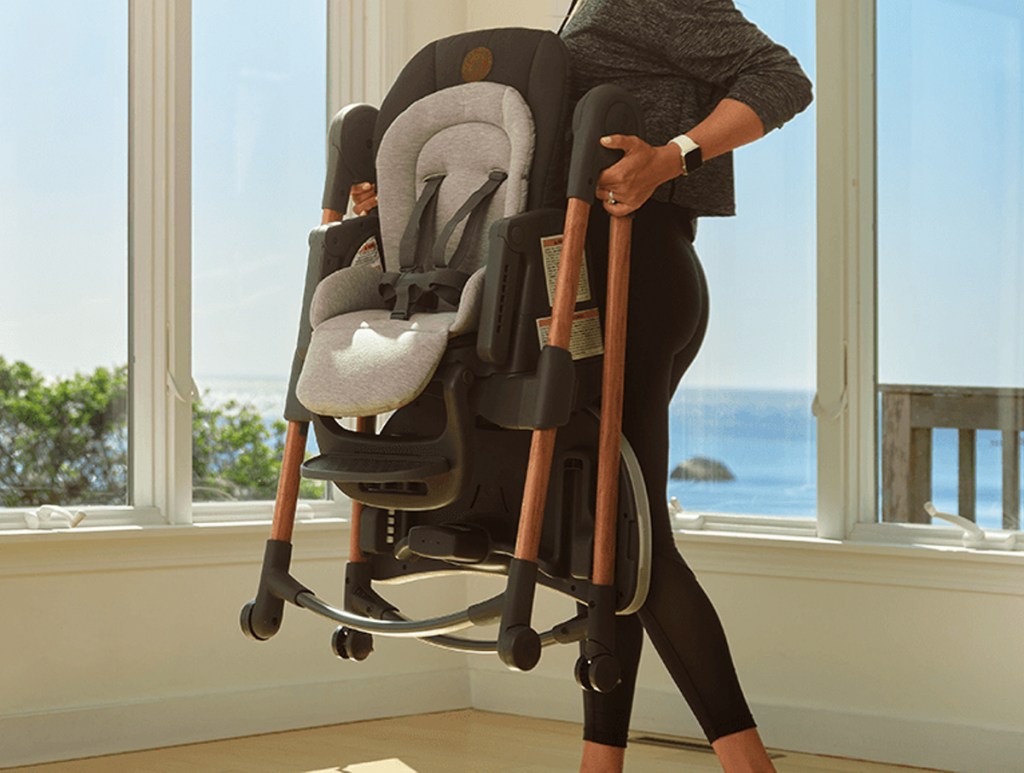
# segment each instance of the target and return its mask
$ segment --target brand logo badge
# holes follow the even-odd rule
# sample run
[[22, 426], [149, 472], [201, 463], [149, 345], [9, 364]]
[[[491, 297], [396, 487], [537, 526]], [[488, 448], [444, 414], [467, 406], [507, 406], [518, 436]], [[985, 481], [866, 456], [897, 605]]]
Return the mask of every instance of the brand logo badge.
[[490, 49], [483, 47], [477, 47], [466, 54], [462, 62], [461, 73], [464, 82], [482, 81], [490, 72], [493, 65], [493, 54]]

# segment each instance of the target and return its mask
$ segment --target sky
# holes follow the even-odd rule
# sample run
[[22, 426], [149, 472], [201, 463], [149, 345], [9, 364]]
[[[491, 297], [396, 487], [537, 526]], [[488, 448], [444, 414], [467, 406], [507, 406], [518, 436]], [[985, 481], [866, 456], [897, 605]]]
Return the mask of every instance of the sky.
[[[879, 0], [878, 60], [879, 86], [879, 377], [882, 382], [1024, 386], [1024, 225], [1024, 6], [1014, 0]], [[22, 359], [51, 376], [127, 360], [127, 13], [125, 0], [6, 0], [0, 7], [0, 357]], [[324, 3], [205, 0], [193, 4], [193, 365], [197, 381], [215, 377], [287, 378], [299, 315], [308, 230], [318, 223], [324, 153]], [[702, 220], [696, 245], [709, 275], [713, 318], [703, 350], [684, 384], [813, 390], [815, 373], [815, 114], [813, 106], [777, 132], [735, 154], [738, 218]], [[739, 0], [741, 10], [793, 53], [814, 78], [814, 0]]]

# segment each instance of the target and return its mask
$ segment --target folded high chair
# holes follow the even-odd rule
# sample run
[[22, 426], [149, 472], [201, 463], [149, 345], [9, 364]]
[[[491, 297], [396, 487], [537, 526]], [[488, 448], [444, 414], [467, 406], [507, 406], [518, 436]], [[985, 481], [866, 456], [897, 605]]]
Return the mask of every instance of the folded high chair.
[[[350, 105], [332, 120], [322, 225], [312, 232], [300, 326], [285, 412], [288, 431], [274, 518], [257, 594], [241, 611], [241, 627], [251, 638], [266, 640], [279, 630], [286, 601], [338, 622], [332, 643], [339, 657], [361, 660], [371, 653], [373, 635], [413, 637], [453, 650], [497, 654], [511, 668], [529, 671], [549, 644], [581, 642], [575, 676], [585, 689], [610, 690], [620, 681], [612, 630], [615, 615], [636, 612], [646, 598], [649, 576], [649, 514], [641, 471], [625, 439], [620, 437], [630, 219], [612, 218], [606, 284], [604, 256], [584, 255], [585, 232], [599, 172], [617, 159], [598, 142], [606, 133], [640, 134], [638, 111], [629, 94], [608, 85], [592, 90], [576, 105], [570, 134], [568, 123], [568, 56], [559, 38], [546, 30], [505, 29], [466, 33], [431, 43], [408, 63], [380, 107]], [[342, 607], [330, 606], [288, 573], [299, 475], [331, 482], [354, 502]], [[411, 620], [379, 594], [373, 585], [454, 571], [506, 575], [506, 590], [496, 597], [440, 617]], [[537, 583], [574, 599], [574, 614], [548, 631], [537, 632], [530, 622]], [[353, 183], [375, 183], [380, 204], [371, 214], [343, 219]], [[463, 635], [466, 629], [498, 622], [496, 640]], [[313, 425], [320, 454], [304, 461], [309, 424]], [[341, 422], [356, 416], [355, 432]]]

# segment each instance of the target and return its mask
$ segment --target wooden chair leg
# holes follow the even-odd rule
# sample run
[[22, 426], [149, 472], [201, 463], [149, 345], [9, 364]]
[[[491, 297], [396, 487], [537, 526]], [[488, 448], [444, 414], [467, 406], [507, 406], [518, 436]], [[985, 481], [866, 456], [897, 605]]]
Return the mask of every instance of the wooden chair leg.
[[[562, 251], [556, 283], [548, 345], [569, 350], [572, 323], [583, 256], [583, 249], [590, 209], [590, 203], [577, 198], [570, 198], [568, 202]], [[531, 562], [536, 562], [539, 546], [556, 435], [556, 429], [534, 429], [532, 439], [514, 557]]]
[[[533, 668], [539, 660], [541, 647], [539, 636], [530, 624], [538, 570], [537, 561], [557, 430], [553, 428], [533, 430], [514, 556], [510, 566], [498, 642], [498, 656], [511, 668], [525, 671]], [[590, 209], [589, 202], [575, 197], [568, 200], [562, 251], [556, 283], [548, 347], [569, 351], [572, 323], [583, 256], [583, 248]]]
[[610, 224], [607, 296], [605, 314], [605, 348], [603, 364], [602, 395], [592, 583], [596, 585], [609, 586], [614, 585], [618, 502], [618, 487], [620, 470], [622, 411], [623, 402], [630, 257], [631, 219], [627, 217], [612, 217]]
[[271, 539], [284, 542], [291, 542], [300, 483], [301, 481], [300, 467], [304, 459], [308, 434], [309, 422], [289, 421], [287, 428], [284, 451], [278, 485], [271, 534]]
[[615, 577], [619, 477], [620, 473], [622, 409], [624, 387], [631, 223], [629, 218], [613, 217], [610, 222], [608, 284], [605, 313], [604, 353], [593, 562], [587, 623], [587, 633], [575, 671], [578, 683], [585, 689], [604, 693], [613, 690], [621, 681], [621, 667], [616, 653], [615, 620], [617, 605]]

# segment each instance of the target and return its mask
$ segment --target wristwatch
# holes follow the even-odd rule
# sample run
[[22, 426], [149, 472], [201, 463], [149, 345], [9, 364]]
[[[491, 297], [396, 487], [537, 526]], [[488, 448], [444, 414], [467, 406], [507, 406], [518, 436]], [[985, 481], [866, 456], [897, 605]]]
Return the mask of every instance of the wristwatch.
[[669, 141], [679, 148], [681, 156], [682, 175], [686, 176], [697, 170], [702, 165], [703, 161], [702, 152], [700, 146], [684, 133]]

